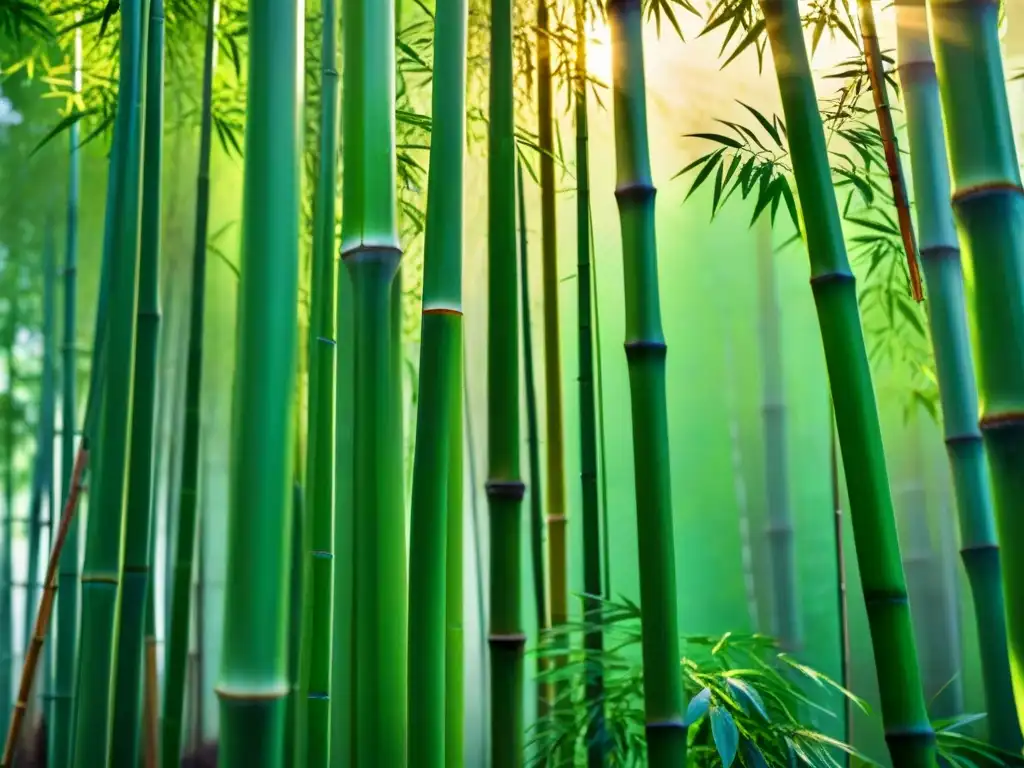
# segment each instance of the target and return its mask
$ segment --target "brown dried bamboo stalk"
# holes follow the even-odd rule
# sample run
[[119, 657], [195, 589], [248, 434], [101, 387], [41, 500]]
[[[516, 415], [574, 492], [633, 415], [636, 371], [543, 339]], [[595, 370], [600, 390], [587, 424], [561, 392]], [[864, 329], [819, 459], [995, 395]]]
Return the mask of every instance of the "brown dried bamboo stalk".
[[884, 77], [884, 69], [871, 0], [858, 0], [859, 19], [864, 50], [866, 67], [872, 91], [873, 99], [883, 145], [885, 159], [893, 193], [903, 244], [907, 257], [912, 296], [916, 302], [924, 301], [923, 286], [919, 265], [917, 247], [909, 206], [907, 188], [899, 158], [899, 149]]
[[146, 637], [145, 665], [145, 695], [143, 716], [144, 720], [144, 768], [157, 768], [158, 764], [157, 754], [158, 748], [158, 697], [159, 693], [158, 686], [156, 640], [153, 636]]
[[88, 449], [83, 441], [77, 454], [71, 479], [71, 487], [46, 569], [44, 591], [38, 610], [31, 640], [23, 666], [16, 703], [12, 713], [0, 768], [11, 768], [15, 749], [26, 712], [32, 684], [51, 617], [57, 590], [57, 573], [61, 552], [68, 534], [69, 527], [76, 511], [82, 488], [82, 479], [88, 460]]

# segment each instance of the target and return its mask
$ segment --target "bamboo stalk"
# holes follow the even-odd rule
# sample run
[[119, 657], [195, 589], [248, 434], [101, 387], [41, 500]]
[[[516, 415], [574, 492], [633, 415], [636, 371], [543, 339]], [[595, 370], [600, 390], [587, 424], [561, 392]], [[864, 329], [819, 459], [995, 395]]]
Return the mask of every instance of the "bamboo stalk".
[[451, 412], [449, 475], [447, 491], [446, 552], [446, 647], [445, 672], [445, 767], [460, 768], [465, 764], [464, 721], [465, 717], [464, 572], [463, 564], [464, 548], [463, 517], [464, 513], [464, 448], [463, 409], [465, 394], [463, 387], [464, 359], [463, 332], [460, 325], [455, 342], [456, 356], [455, 404]]
[[[568, 619], [567, 533], [567, 510], [565, 496], [564, 442], [558, 291], [557, 227], [555, 197], [554, 148], [552, 104], [552, 73], [549, 35], [548, 0], [538, 0], [537, 5], [536, 29], [537, 64], [538, 132], [541, 202], [541, 243], [544, 363], [546, 520], [547, 527], [550, 627], [563, 626]], [[565, 686], [564, 681], [548, 685], [549, 707], [561, 699]], [[552, 662], [555, 667], [564, 665], [565, 655], [556, 652]], [[560, 646], [566, 645], [567, 636], [561, 634], [555, 642]]]
[[14, 755], [40, 657], [40, 653], [47, 633], [58, 586], [57, 576], [61, 553], [67, 540], [71, 524], [75, 518], [82, 487], [82, 480], [88, 460], [88, 448], [79, 447], [71, 477], [70, 489], [45, 573], [45, 588], [33, 627], [31, 643], [27, 651], [23, 667], [16, 700], [8, 725], [3, 756], [0, 760], [0, 768], [12, 768]]
[[792, 515], [789, 502], [789, 469], [787, 439], [787, 419], [785, 399], [776, 266], [770, 220], [764, 216], [758, 232], [759, 316], [763, 380], [762, 401], [765, 448], [765, 473], [767, 512], [767, 535], [771, 556], [772, 591], [773, 595], [772, 632], [786, 651], [793, 652], [799, 650], [801, 643]]
[[488, 331], [487, 354], [488, 468], [486, 488], [490, 511], [490, 610], [488, 632], [490, 668], [491, 766], [497, 768], [523, 765], [523, 652], [526, 639], [521, 618], [520, 514], [525, 487], [520, 477], [519, 434], [518, 312], [517, 308], [515, 218], [515, 141], [514, 134], [512, 0], [490, 0], [491, 20], [488, 161]]
[[343, 7], [343, 91], [347, 96], [343, 117], [343, 211], [341, 255], [351, 280], [354, 324], [353, 368], [345, 372], [353, 378], [353, 497], [359, 511], [352, 516], [354, 557], [352, 708], [353, 767], [360, 768], [382, 765], [403, 765], [407, 762], [406, 685], [407, 676], [406, 553], [399, 436], [402, 416], [396, 396], [400, 386], [396, 378], [397, 308], [394, 293], [401, 252], [397, 234], [395, 120], [395, 5], [371, 0], [345, 0]]
[[[849, 689], [851, 666], [851, 651], [848, 609], [848, 594], [846, 574], [843, 515], [838, 464], [838, 449], [835, 431], [834, 409], [830, 399], [829, 422], [830, 484], [834, 523], [833, 527], [835, 544], [840, 646], [840, 684], [845, 688]], [[845, 741], [852, 744], [854, 740], [852, 701], [844, 695], [843, 700], [843, 720]], [[849, 765], [849, 755], [845, 759], [845, 764]]]
[[892, 761], [903, 768], [933, 768], [936, 763], [935, 738], [926, 709], [888, 479], [874, 391], [858, 306], [855, 282], [844, 245], [839, 211], [834, 192], [825, 141], [797, 0], [760, 0], [775, 65], [810, 262], [811, 284], [817, 309], [850, 502], [850, 512], [875, 658], [883, 724]]
[[185, 676], [191, 614], [192, 589], [199, 509], [199, 486], [202, 416], [201, 412], [204, 344], [208, 226], [210, 209], [210, 171], [212, 144], [212, 100], [218, 45], [216, 35], [220, 5], [218, 0], [208, 0], [204, 48], [199, 159], [191, 283], [191, 305], [189, 314], [187, 359], [180, 500], [175, 533], [173, 581], [169, 587], [171, 606], [166, 655], [167, 668], [163, 701], [162, 761], [164, 765], [176, 765], [181, 755], [185, 693]]
[[153, 446], [160, 316], [159, 293], [161, 218], [160, 213], [162, 176], [164, 23], [162, 0], [150, 0], [146, 69], [145, 166], [143, 177], [142, 242], [139, 272], [137, 321], [138, 325], [131, 436], [131, 451], [120, 606], [113, 725], [116, 736], [112, 745], [111, 766], [137, 768], [141, 742], [143, 674], [147, 596], [150, 588], [154, 482]]
[[[541, 637], [551, 627], [548, 611], [546, 569], [544, 545], [545, 522], [542, 509], [539, 435], [534, 367], [534, 351], [529, 290], [529, 264], [525, 198], [521, 159], [517, 164], [517, 193], [519, 224], [519, 247], [520, 293], [526, 421], [528, 477], [530, 481], [529, 516], [532, 576], [538, 633]], [[549, 666], [549, 655], [536, 654], [538, 716], [544, 716], [551, 698], [550, 685], [544, 676]]]
[[[580, 472], [584, 593], [589, 596], [600, 596], [604, 588], [602, 576], [602, 525], [598, 483], [597, 434], [593, 351], [595, 331], [592, 318], [592, 286], [589, 160], [589, 132], [587, 86], [586, 4], [584, 0], [574, 0], [576, 42], [575, 109], [577, 196], [576, 222], [577, 228], [578, 389], [580, 416]], [[584, 644], [589, 655], [586, 682], [586, 699], [594, 710], [587, 727], [587, 761], [589, 768], [599, 768], [605, 761], [605, 720], [603, 695], [602, 632], [598, 630], [586, 633]], [[583, 598], [584, 616], [591, 621], [598, 618], [601, 602]]]
[[[1000, 574], [1005, 571], [999, 546], [1010, 547], [1013, 540], [998, 535], [989, 463], [979, 426], [978, 384], [975, 378], [971, 331], [966, 308], [964, 278], [951, 194], [946, 137], [936, 65], [932, 53], [930, 36], [928, 11], [924, 0], [901, 0], [897, 5], [897, 50], [900, 76], [903, 89], [925, 280], [929, 290], [928, 316], [935, 356], [946, 448], [952, 472], [961, 542], [961, 555], [973, 597], [982, 668], [989, 735], [994, 744], [1016, 754], [1024, 746], [1014, 698], [1007, 630], [1008, 607]], [[1005, 334], [1006, 326], [985, 326], [989, 333]], [[969, 99], [956, 109], [971, 109]], [[964, 230], [964, 245], [973, 236]], [[959, 119], [949, 123], [956, 129]]]
[[302, 24], [299, 4], [251, 0], [248, 7], [249, 63], [249, 101], [246, 120], [244, 235], [244, 266], [239, 283], [239, 310], [232, 455], [222, 659], [216, 692], [220, 701], [221, 732], [218, 759], [223, 768], [270, 768], [283, 766], [288, 691], [288, 567], [290, 558], [293, 467], [295, 370], [297, 325], [295, 309], [298, 295], [301, 125], [303, 65], [300, 45]]
[[462, 476], [453, 472], [455, 441], [462, 436], [451, 431], [459, 425], [462, 399], [461, 358], [463, 222], [467, 25], [467, 0], [439, 0], [435, 11], [434, 78], [445, 86], [434, 88], [424, 256], [424, 276], [416, 439], [412, 487], [409, 609], [409, 647], [408, 710], [409, 764], [426, 768], [441, 768], [446, 765], [447, 729], [445, 705], [449, 632], [447, 561], [461, 557], [461, 552], [448, 552], [450, 497], [461, 499]]
[[872, 4], [872, 0], [857, 0], [858, 12], [867, 71], [877, 119], [883, 144], [883, 149], [905, 253], [907, 258], [912, 297], [918, 302], [923, 302], [924, 296], [916, 240], [910, 212], [906, 183], [899, 156], [899, 147], [887, 91], [882, 54], [877, 34]]
[[15, 273], [10, 277], [5, 352], [7, 373], [6, 411], [4, 415], [4, 450], [3, 473], [4, 515], [3, 536], [0, 549], [0, 718], [0, 722], [6, 722], [12, 715], [11, 685], [14, 672], [13, 627], [13, 597], [14, 579], [13, 570], [14, 508], [15, 484], [13, 460], [15, 448], [15, 393], [18, 375], [15, 359], [15, 343], [18, 321], [18, 298], [21, 287], [17, 284], [18, 263], [12, 260], [7, 263], [7, 269]]
[[76, 707], [73, 764], [78, 768], [107, 764], [111, 753], [113, 674], [116, 663], [116, 628], [122, 559], [121, 544], [124, 532], [129, 440], [132, 409], [136, 326], [137, 280], [139, 261], [144, 113], [146, 94], [143, 78], [148, 31], [148, 0], [131, 0], [120, 5], [122, 33], [117, 120], [122, 123], [117, 152], [122, 161], [111, 165], [119, 177], [113, 198], [117, 214], [108, 220], [116, 227], [111, 249], [104, 254], [109, 265], [109, 313], [101, 327], [106, 337], [103, 349], [103, 407], [98, 409], [98, 446], [102, 454], [94, 476], [94, 508], [90, 509], [86, 534], [86, 548], [82, 576], [82, 612], [78, 667], [78, 690], [89, 691], [90, 705]]
[[625, 280], [626, 356], [629, 370], [633, 439], [636, 511], [640, 560], [640, 594], [644, 617], [642, 652], [644, 668], [646, 734], [649, 764], [653, 768], [686, 765], [687, 731], [683, 719], [683, 694], [678, 635], [676, 582], [665, 371], [667, 349], [662, 328], [658, 281], [655, 224], [655, 190], [651, 177], [647, 129], [646, 90], [643, 51], [643, 21], [641, 0], [610, 0], [607, 10], [611, 29], [617, 186], [615, 193], [619, 209]]
[[306, 669], [307, 765], [325, 767], [331, 764], [331, 697], [334, 561], [335, 364], [336, 344], [336, 268], [335, 237], [338, 176], [339, 86], [337, 44], [338, 17], [336, 0], [324, 0], [322, 4], [321, 95], [319, 166], [315, 200], [310, 332], [308, 342], [309, 373], [306, 482], [311, 572], [310, 599], [305, 608], [311, 613], [304, 624], [308, 629], [308, 650], [303, 656]]

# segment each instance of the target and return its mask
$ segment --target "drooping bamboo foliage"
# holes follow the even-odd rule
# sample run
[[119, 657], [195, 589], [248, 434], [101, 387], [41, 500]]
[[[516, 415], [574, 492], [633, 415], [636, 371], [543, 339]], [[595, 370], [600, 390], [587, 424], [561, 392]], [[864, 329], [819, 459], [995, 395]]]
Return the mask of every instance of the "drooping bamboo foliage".
[[[603, 592], [602, 569], [602, 537], [598, 486], [597, 429], [595, 402], [592, 311], [590, 186], [589, 177], [589, 130], [587, 88], [587, 3], [583, 0], [574, 0], [576, 47], [575, 98], [577, 269], [578, 359], [578, 392], [579, 396], [581, 505], [584, 591], [587, 596], [600, 596]], [[584, 645], [596, 661], [585, 682], [587, 701], [596, 702], [596, 710], [587, 735], [589, 768], [600, 768], [604, 763], [604, 725], [603, 672], [600, 661], [603, 644], [601, 631], [590, 631], [584, 639]], [[589, 616], [601, 607], [599, 602], [584, 600], [584, 611]]]
[[[564, 449], [559, 313], [558, 302], [557, 227], [555, 199], [554, 139], [552, 107], [552, 74], [548, 0], [538, 0], [536, 23], [538, 122], [538, 136], [541, 200], [541, 248], [543, 311], [545, 433], [545, 504], [548, 552], [548, 574], [549, 622], [552, 627], [562, 626], [568, 618], [567, 533], [567, 514], [565, 488]], [[565, 686], [557, 682], [548, 693], [552, 705]], [[563, 643], [566, 636], [558, 635], [558, 642]], [[556, 663], [563, 657], [559, 654], [553, 657]]]
[[[525, 196], [522, 163], [520, 159], [516, 166], [519, 243], [520, 297], [528, 474], [530, 483], [529, 504], [529, 517], [532, 581], [538, 633], [543, 633], [549, 626], [544, 538], [545, 524], [542, 505], [539, 435], [531, 310], [529, 292], [529, 256]], [[549, 684], [543, 676], [550, 657], [539, 653], [536, 659], [538, 712], [544, 712], [550, 701]]]
[[451, 412], [449, 472], [447, 482], [446, 607], [445, 708], [445, 768], [462, 768], [465, 762], [464, 726], [465, 710], [464, 574], [463, 562], [464, 466], [464, 449], [463, 445], [464, 365], [463, 330], [460, 324], [457, 330], [455, 344], [456, 366], [456, 400]]
[[[1024, 471], [1024, 343], [1024, 232], [1020, 224], [1024, 209], [1024, 197], [1009, 109], [994, 5], [954, 3], [949, 0], [932, 0], [928, 7], [952, 184], [952, 205], [960, 244], [975, 279], [972, 300], [977, 331], [978, 393], [980, 397], [980, 429], [990, 467], [996, 527], [1002, 549], [1001, 568], [1004, 589], [1010, 665], [1019, 722], [1024, 723], [1024, 562], [1019, 547], [1024, 535]], [[972, 545], [972, 559], [993, 561], [993, 553], [982, 554], [993, 540], [982, 519], [963, 545]], [[946, 417], [968, 419], [975, 415], [969, 409]], [[971, 426], [956, 422], [967, 437], [975, 434]], [[998, 654], [998, 644], [984, 648], [983, 654]], [[989, 562], [976, 569], [994, 567]]]
[[353, 766], [401, 765], [406, 763], [406, 555], [401, 472], [402, 452], [396, 439], [402, 415], [396, 409], [393, 287], [401, 256], [397, 233], [395, 121], [395, 10], [392, 3], [367, 0], [345, 0], [343, 7], [343, 91], [346, 99], [343, 114], [343, 219], [341, 256], [351, 278], [355, 339], [353, 366], [342, 373], [354, 377], [353, 497], [358, 509], [353, 522], [354, 576], [352, 713]]
[[926, 710], [884, 456], [876, 404], [858, 308], [855, 281], [848, 262], [816, 97], [797, 0], [761, 0], [780, 90], [794, 174], [801, 206], [811, 267], [811, 281], [820, 324], [846, 478], [857, 553], [875, 657], [886, 738], [895, 765], [929, 768], [935, 765], [935, 739]]
[[918, 259], [918, 247], [911, 218], [906, 182], [899, 155], [900, 151], [887, 90], [882, 53], [876, 29], [872, 0], [857, 0], [858, 14], [866, 67], [878, 123], [904, 250], [906, 254], [912, 295], [915, 301], [921, 302], [924, 298], [922, 281]]
[[110, 308], [103, 330], [103, 393], [97, 422], [98, 443], [102, 456], [93, 475], [91, 498], [95, 503], [89, 513], [82, 577], [82, 611], [77, 683], [79, 690], [88, 691], [90, 706], [76, 706], [73, 764], [78, 768], [108, 763], [110, 752], [112, 718], [111, 695], [116, 653], [115, 637], [127, 484], [129, 428], [132, 410], [138, 264], [139, 260], [145, 84], [144, 80], [149, 0], [131, 0], [121, 5], [121, 41], [117, 120], [121, 131], [115, 147], [121, 159], [110, 167], [119, 176], [113, 197], [117, 212], [114, 222], [117, 228], [110, 253]]
[[773, 609], [772, 633], [785, 650], [792, 652], [800, 649], [799, 605], [797, 597], [794, 534], [789, 503], [789, 485], [786, 406], [784, 398], [780, 320], [775, 258], [770, 221], [765, 217], [758, 232], [759, 322], [761, 345], [763, 388], [762, 410], [764, 423], [767, 530], [771, 562]]
[[234, 385], [235, 418], [233, 429], [222, 659], [216, 691], [220, 701], [221, 735], [217, 761], [226, 768], [267, 768], [285, 765], [284, 744], [288, 690], [287, 639], [293, 467], [296, 334], [299, 252], [300, 170], [302, 92], [301, 9], [298, 3], [251, 0], [248, 7], [249, 54], [243, 222], [244, 266], [240, 276], [237, 351]]
[[655, 190], [651, 178], [647, 128], [646, 91], [642, 33], [643, 21], [641, 0], [611, 0], [607, 5], [612, 51], [612, 79], [617, 185], [615, 193], [619, 208], [625, 280], [626, 354], [629, 372], [633, 437], [635, 492], [640, 568], [640, 596], [645, 618], [642, 649], [644, 670], [646, 731], [649, 764], [654, 768], [685, 765], [687, 746], [679, 651], [675, 563], [665, 379], [666, 345], [662, 329], [657, 270], [657, 251], [655, 229]]
[[448, 552], [449, 514], [454, 511], [447, 496], [461, 498], [462, 477], [453, 472], [457, 435], [451, 429], [461, 423], [462, 386], [461, 371], [463, 183], [466, 102], [467, 0], [441, 0], [435, 9], [433, 111], [424, 252], [424, 274], [416, 440], [412, 486], [409, 612], [409, 761], [411, 765], [440, 768], [447, 764], [446, 681], [449, 635], [447, 560], [461, 557], [461, 552]]
[[306, 745], [308, 766], [327, 766], [331, 764], [331, 685], [334, 567], [335, 354], [336, 300], [336, 265], [335, 244], [339, 110], [339, 86], [337, 44], [338, 20], [336, 0], [323, 0], [322, 9], [320, 152], [315, 202], [310, 322], [308, 345], [309, 368], [306, 485], [310, 551], [304, 555], [310, 559], [310, 593], [303, 607], [312, 614], [303, 621], [308, 633], [308, 649], [304, 655], [308, 669], [305, 683], [307, 728]]
[[161, 745], [163, 765], [175, 765], [180, 758], [189, 642], [197, 519], [199, 512], [199, 493], [202, 383], [206, 294], [207, 239], [210, 208], [210, 173], [212, 142], [212, 103], [218, 44], [216, 34], [219, 17], [219, 0], [208, 0], [205, 38], [201, 106], [199, 160], [196, 191], [196, 208], [191, 281], [191, 303], [189, 313], [181, 476], [171, 479], [181, 484], [174, 542], [173, 580], [169, 586], [171, 604], [167, 643], [165, 687], [163, 701]]
[[[81, 526], [77, 515], [70, 521], [67, 543], [61, 556], [58, 579], [57, 624], [55, 634], [55, 659], [52, 704], [48, 725], [49, 736], [48, 755], [52, 768], [66, 768], [70, 761], [70, 741], [73, 687], [78, 628], [80, 588], [78, 579], [81, 547]], [[61, 349], [61, 496], [67, 499], [75, 453], [75, 432], [78, 424], [76, 402], [77, 353], [76, 344], [78, 217], [80, 174], [79, 125], [76, 121], [69, 128], [68, 189], [63, 277], [63, 331]], [[74, 31], [72, 75], [73, 90], [79, 94], [82, 83], [82, 34], [80, 27]]]
[[494, 768], [523, 765], [523, 652], [526, 639], [522, 629], [520, 573], [520, 508], [526, 488], [520, 477], [519, 454], [519, 429], [518, 320], [516, 278], [515, 202], [515, 151], [513, 89], [512, 0], [491, 0], [490, 76], [488, 142], [488, 314], [487, 364], [488, 469], [486, 488], [490, 509], [490, 608], [489, 612], [491, 763]]
[[164, 46], [163, 0], [149, 0], [148, 37], [146, 48], [146, 99], [141, 243], [139, 264], [136, 354], [134, 375], [130, 465], [119, 615], [111, 765], [137, 768], [140, 754], [147, 601], [150, 590], [151, 552], [155, 470], [153, 460], [160, 309], [159, 300], [163, 118]]

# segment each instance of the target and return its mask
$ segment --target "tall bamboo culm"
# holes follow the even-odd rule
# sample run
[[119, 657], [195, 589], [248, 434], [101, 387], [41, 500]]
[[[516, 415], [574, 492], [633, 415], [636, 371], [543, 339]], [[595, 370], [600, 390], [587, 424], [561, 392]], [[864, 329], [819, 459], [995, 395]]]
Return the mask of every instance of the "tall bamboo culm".
[[[54, 684], [51, 713], [48, 722], [48, 755], [52, 768], [66, 768], [70, 760], [71, 709], [78, 627], [80, 588], [78, 579], [81, 553], [81, 525], [76, 515], [69, 527], [68, 540], [60, 559], [58, 582], [57, 621], [55, 633], [55, 655]], [[77, 336], [76, 325], [77, 303], [78, 204], [80, 182], [79, 125], [75, 122], [69, 129], [68, 189], [63, 276], [63, 325], [61, 349], [61, 498], [67, 500], [75, 451], [75, 433], [78, 426], [76, 397], [77, 357]], [[74, 31], [72, 80], [74, 92], [80, 92], [82, 83], [82, 35], [80, 27]]]
[[490, 508], [490, 606], [488, 636], [490, 672], [491, 763], [494, 768], [523, 765], [523, 653], [526, 638], [522, 628], [520, 572], [520, 513], [525, 487], [520, 475], [517, 273], [515, 219], [515, 153], [513, 87], [512, 0], [491, 0], [490, 82], [488, 144], [488, 320], [487, 363], [488, 474], [485, 486]]
[[765, 447], [765, 471], [767, 514], [767, 532], [771, 561], [773, 607], [772, 633], [789, 653], [799, 650], [801, 644], [792, 517], [789, 503], [787, 435], [787, 418], [783, 384], [783, 357], [780, 328], [780, 312], [771, 224], [768, 217], [762, 217], [757, 233], [758, 252], [759, 320], [763, 378], [762, 405]]
[[218, 45], [216, 35], [219, 13], [219, 0], [208, 0], [204, 47], [199, 156], [196, 189], [196, 207], [191, 280], [191, 301], [189, 314], [182, 463], [180, 477], [171, 478], [171, 482], [181, 482], [174, 543], [173, 581], [169, 586], [170, 622], [167, 632], [166, 669], [161, 738], [162, 760], [163, 765], [176, 765], [180, 759], [192, 607], [192, 589], [196, 543], [197, 518], [200, 513], [199, 485], [202, 419], [201, 415], [206, 291], [207, 246], [210, 205], [210, 174], [212, 143], [212, 100]]
[[[529, 291], [529, 256], [525, 194], [523, 179], [522, 160], [518, 159], [516, 165], [517, 180], [518, 240], [524, 391], [528, 474], [531, 489], [528, 495], [531, 560], [531, 575], [538, 632], [542, 634], [549, 626], [544, 539], [545, 525], [541, 492], [540, 450], [531, 309]], [[536, 660], [538, 713], [542, 715], [550, 700], [549, 683], [546, 678], [548, 656], [538, 654]]]
[[987, 459], [978, 424], [978, 403], [959, 244], [950, 199], [950, 182], [938, 84], [932, 53], [925, 0], [905, 0], [897, 4], [897, 52], [898, 70], [903, 90], [924, 275], [929, 294], [928, 311], [942, 405], [944, 434], [952, 474], [960, 528], [961, 554], [971, 589], [980, 646], [989, 735], [995, 745], [1016, 753], [1022, 749], [1021, 730], [1017, 720], [1008, 655], [1004, 597]]
[[396, 407], [393, 323], [394, 285], [401, 255], [397, 231], [395, 121], [395, 10], [393, 3], [374, 0], [345, 0], [343, 7], [343, 178], [343, 219], [341, 256], [351, 282], [354, 325], [354, 364], [340, 375], [354, 377], [352, 424], [337, 427], [353, 429], [353, 498], [358, 502], [358, 514], [353, 514], [354, 605], [350, 627], [353, 641], [351, 679], [351, 765], [359, 767], [406, 764], [406, 554], [401, 473], [402, 451], [395, 438], [402, 415]]
[[130, 474], [128, 490], [116, 674], [111, 765], [126, 768], [137, 768], [140, 755], [146, 609], [150, 587], [151, 549], [155, 474], [153, 459], [160, 312], [159, 299], [163, 122], [164, 35], [163, 0], [150, 0], [146, 54], [146, 99], [141, 243], [138, 285], [137, 332], [131, 436]]
[[294, 435], [294, 408], [299, 256], [300, 167], [303, 65], [301, 4], [251, 0], [248, 5], [249, 50], [243, 223], [244, 265], [240, 281], [232, 456], [222, 658], [216, 691], [220, 701], [221, 733], [218, 760], [223, 768], [269, 768], [283, 766], [288, 692], [287, 644]]
[[[589, 176], [589, 130], [587, 88], [587, 3], [583, 0], [574, 0], [576, 44], [575, 98], [577, 263], [578, 371], [581, 503], [584, 593], [589, 596], [601, 596], [603, 591], [601, 513], [599, 499], [593, 341], [595, 333], [592, 312], [590, 185]], [[585, 647], [592, 656], [587, 679], [587, 701], [597, 702], [595, 715], [589, 723], [587, 735], [588, 768], [601, 768], [605, 758], [604, 739], [603, 671], [600, 659], [604, 640], [600, 631], [592, 631], [584, 639]], [[601, 603], [585, 599], [583, 608], [588, 618], [595, 619]]]
[[466, 84], [467, 0], [439, 0], [435, 12], [434, 57], [433, 124], [431, 135], [424, 259], [424, 277], [416, 440], [412, 487], [409, 611], [409, 700], [408, 723], [410, 765], [434, 768], [446, 766], [446, 671], [449, 636], [447, 559], [461, 557], [461, 552], [448, 552], [450, 495], [461, 497], [462, 476], [453, 473], [456, 434], [451, 433], [462, 404], [461, 355], [463, 200]]
[[2, 724], [10, 721], [14, 703], [12, 692], [14, 669], [13, 646], [13, 535], [15, 519], [14, 510], [14, 475], [13, 456], [15, 448], [15, 391], [17, 376], [14, 351], [18, 318], [17, 298], [20, 288], [17, 284], [17, 262], [12, 260], [7, 262], [4, 278], [8, 281], [7, 316], [5, 357], [7, 378], [6, 409], [4, 415], [3, 510], [4, 520], [0, 551], [0, 715]]
[[885, 735], [894, 764], [911, 768], [932, 768], [936, 765], [935, 740], [925, 703], [872, 382], [858, 309], [855, 282], [846, 253], [838, 207], [834, 193], [824, 136], [797, 0], [760, 0], [775, 64], [811, 266], [811, 283], [819, 319], [850, 500], [850, 511], [875, 657]]
[[306, 482], [306, 508], [309, 527], [310, 595], [304, 606], [311, 614], [302, 623], [309, 631], [303, 639], [309, 646], [304, 654], [307, 728], [307, 766], [331, 766], [331, 683], [334, 569], [334, 515], [336, 292], [337, 277], [335, 243], [338, 174], [339, 82], [337, 42], [338, 26], [337, 0], [322, 0], [320, 154], [315, 196], [310, 332], [307, 344], [309, 364]]
[[465, 718], [465, 693], [464, 590], [463, 545], [464, 483], [463, 410], [465, 398], [463, 333], [460, 325], [455, 343], [457, 360], [456, 366], [457, 398], [451, 413], [449, 471], [447, 493], [446, 624], [445, 695], [445, 768], [462, 768], [465, 762], [464, 722]]
[[111, 162], [111, 174], [118, 176], [112, 197], [116, 213], [107, 223], [116, 226], [109, 253], [109, 312], [100, 330], [106, 337], [102, 343], [103, 406], [98, 409], [98, 446], [103, 457], [92, 476], [91, 501], [82, 576], [82, 616], [76, 685], [79, 690], [89, 692], [89, 705], [76, 707], [73, 764], [81, 768], [109, 763], [112, 731], [112, 683], [116, 662], [117, 603], [119, 598], [127, 484], [129, 431], [132, 415], [137, 292], [140, 238], [144, 111], [146, 94], [144, 81], [149, 1], [129, 0], [120, 6], [121, 36], [117, 120], [120, 130], [114, 150], [120, 159]]
[[655, 224], [655, 190], [651, 177], [648, 141], [643, 43], [643, 12], [640, 0], [610, 0], [607, 9], [611, 29], [613, 96], [617, 184], [615, 193], [619, 209], [625, 280], [626, 354], [629, 372], [634, 452], [635, 493], [640, 563], [640, 596], [645, 618], [642, 651], [644, 668], [647, 749], [651, 768], [686, 765], [687, 747], [677, 622], [677, 603], [665, 373], [667, 348], [662, 329], [658, 281]]
[[[998, 29], [998, 8], [994, 3], [959, 3], [948, 0], [931, 0], [928, 8], [952, 184], [952, 204], [958, 238], [975, 280], [971, 295], [977, 331], [978, 393], [980, 397], [979, 427], [989, 463], [997, 536], [1002, 548], [1001, 567], [1005, 601], [1010, 667], [1019, 722], [1024, 725], [1024, 558], [1020, 549], [1024, 534], [1024, 471], [1024, 313], [1024, 197], [1008, 103]], [[985, 649], [985, 654], [998, 652], [995, 646]]]

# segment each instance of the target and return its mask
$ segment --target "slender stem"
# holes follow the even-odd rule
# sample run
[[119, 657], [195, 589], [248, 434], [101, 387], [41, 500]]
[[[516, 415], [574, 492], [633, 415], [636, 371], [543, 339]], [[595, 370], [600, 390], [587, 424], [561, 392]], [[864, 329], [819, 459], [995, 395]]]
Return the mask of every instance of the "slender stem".
[[167, 640], [165, 685], [163, 702], [162, 763], [175, 766], [180, 758], [185, 703], [186, 665], [189, 645], [193, 578], [199, 498], [202, 386], [206, 289], [208, 226], [210, 210], [210, 173], [212, 142], [212, 101], [218, 43], [216, 33], [219, 15], [219, 0], [208, 0], [204, 47], [199, 158], [196, 188], [196, 208], [192, 266], [183, 434], [183, 451], [180, 481], [180, 493], [174, 540], [173, 580], [169, 586], [171, 607]]
[[[534, 364], [534, 351], [529, 290], [529, 259], [522, 163], [520, 159], [517, 163], [517, 191], [519, 226], [520, 295], [526, 420], [528, 477], [530, 481], [529, 506], [529, 518], [532, 578], [538, 633], [542, 636], [550, 627], [547, 599], [547, 582], [545, 577], [544, 524], [542, 499], [540, 491], [542, 487]], [[536, 661], [538, 680], [537, 685], [538, 715], [543, 717], [550, 703], [550, 684], [543, 678], [548, 666], [549, 655], [538, 654]]]
[[[835, 421], [834, 408], [830, 399], [829, 423], [830, 483], [834, 525], [833, 524], [835, 546], [840, 644], [840, 684], [845, 688], [849, 688], [851, 667], [851, 653], [846, 566], [844, 527], [838, 463], [838, 448], [835, 430]], [[852, 703], [848, 697], [843, 697], [843, 712], [844, 736], [846, 743], [853, 743], [853, 712]], [[845, 762], [849, 766], [849, 758]]]
[[449, 473], [447, 482], [446, 607], [445, 710], [445, 768], [461, 768], [465, 763], [464, 727], [465, 711], [464, 576], [463, 569], [464, 547], [463, 526], [465, 481], [464, 477], [463, 382], [464, 357], [462, 329], [460, 325], [455, 342], [456, 352], [456, 375], [452, 387], [455, 393], [455, 401], [451, 412]]
[[[589, 161], [589, 130], [587, 94], [586, 1], [574, 0], [576, 43], [575, 102], [576, 157], [577, 188], [576, 192], [578, 348], [578, 386], [580, 417], [580, 471], [584, 593], [589, 596], [600, 596], [604, 589], [602, 577], [602, 537], [599, 499], [593, 346], [595, 332], [592, 319], [591, 240]], [[603, 668], [602, 664], [603, 638], [600, 629], [588, 633], [583, 640], [588, 654], [586, 685], [586, 700], [595, 710], [587, 729], [587, 761], [590, 768], [603, 766], [605, 759], [605, 740]], [[584, 598], [583, 608], [588, 621], [597, 621], [601, 602]]]
[[918, 259], [917, 244], [911, 218], [906, 183], [899, 155], [899, 147], [887, 90], [882, 53], [876, 30], [872, 0], [857, 0], [863, 47], [867, 72], [870, 84], [895, 206], [905, 252], [907, 257], [912, 296], [918, 303], [924, 300], [922, 281]]

